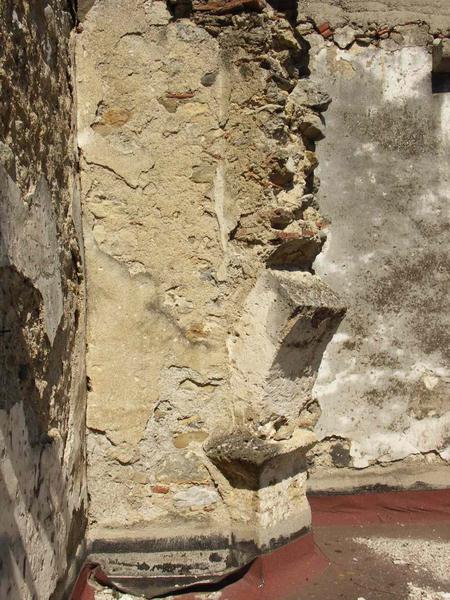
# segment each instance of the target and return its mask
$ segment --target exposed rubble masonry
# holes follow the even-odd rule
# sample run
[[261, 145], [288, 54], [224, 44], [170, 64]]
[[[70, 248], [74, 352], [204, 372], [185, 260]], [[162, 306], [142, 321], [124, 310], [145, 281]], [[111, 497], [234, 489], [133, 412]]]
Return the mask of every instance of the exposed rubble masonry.
[[[165, 576], [168, 562], [173, 576], [200, 577], [223, 574], [310, 528], [310, 512], [306, 497], [306, 454], [316, 441], [312, 430], [318, 415], [311, 393], [323, 353], [346, 310], [336, 294], [314, 273], [312, 266], [324, 243], [328, 224], [318, 210], [315, 143], [324, 137], [324, 114], [332, 99], [308, 76], [309, 46], [295, 28], [295, 13], [257, 3], [173, 5], [124, 1], [96, 3], [83, 22], [77, 50], [80, 142], [89, 300], [88, 355], [89, 396], [88, 411], [92, 559], [100, 562], [114, 583], [131, 590], [136, 583], [125, 578]], [[183, 558], [176, 547], [193, 551]]]
[[[85, 557], [100, 583], [149, 597], [195, 581], [215, 582], [276, 548], [277, 556], [312, 543], [310, 510], [305, 491], [330, 493], [381, 488], [443, 488], [449, 485], [449, 241], [450, 5], [447, 0], [380, 0], [376, 2], [333, 0], [95, 0], [38, 3], [8, 0], [0, 6], [0, 374], [1, 500], [0, 597], [58, 599], [65, 596], [78, 559]], [[72, 40], [76, 39], [76, 78], [73, 74]], [[86, 463], [88, 468], [89, 512], [87, 516]]]

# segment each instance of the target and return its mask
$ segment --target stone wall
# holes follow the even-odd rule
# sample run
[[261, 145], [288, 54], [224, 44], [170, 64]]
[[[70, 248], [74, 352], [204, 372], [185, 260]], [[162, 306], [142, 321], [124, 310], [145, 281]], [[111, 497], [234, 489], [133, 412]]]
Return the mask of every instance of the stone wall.
[[[73, 79], [71, 30], [76, 20], [72, 3], [7, 1], [0, 6], [0, 472], [0, 596], [21, 599], [63, 597], [86, 527], [85, 445], [85, 395], [89, 392], [87, 417], [90, 509], [90, 560], [99, 561], [115, 585], [148, 594], [154, 577], [172, 577], [170, 585], [223, 575], [310, 529], [306, 490], [323, 491], [448, 485], [450, 422], [448, 406], [448, 218], [449, 84], [432, 88], [432, 50], [449, 43], [450, 7], [442, 0], [323, 1], [205, 0], [79, 0], [77, 35], [77, 80]], [[77, 88], [84, 240], [82, 236], [74, 110], [74, 84]], [[84, 367], [85, 329], [83, 247], [86, 252], [88, 291], [88, 372]]]
[[449, 31], [449, 8], [440, 1], [424, 8], [416, 2], [265, 2], [253, 0], [222, 2], [162, 2], [149, 0], [84, 2], [77, 46], [80, 142], [88, 287], [88, 415], [91, 558], [100, 562], [116, 584], [146, 590], [145, 577], [167, 576], [167, 565], [180, 577], [202, 577], [225, 572], [309, 529], [310, 517], [305, 495], [308, 468], [311, 490], [354, 490], [371, 487], [441, 487], [448, 484], [448, 370], [446, 244], [448, 104], [446, 95], [431, 93], [431, 50]]
[[163, 574], [168, 561], [174, 574], [183, 569], [166, 550], [169, 539], [172, 549], [213, 550], [182, 567], [193, 575], [223, 572], [247, 562], [255, 555], [306, 531], [311, 521], [305, 494], [305, 454], [314, 442], [312, 428], [318, 415], [311, 408], [311, 391], [324, 349], [346, 310], [333, 291], [312, 273], [311, 265], [324, 244], [324, 221], [316, 204], [315, 143], [324, 136], [321, 116], [331, 99], [307, 79], [308, 49], [295, 27], [295, 14], [256, 3], [243, 12], [239, 6], [223, 11], [212, 5], [172, 5], [172, 14], [163, 2], [113, 0], [96, 3], [86, 14], [77, 43], [79, 117], [88, 289], [88, 373], [90, 389], [87, 414], [93, 555], [119, 583], [122, 577]]
[[79, 194], [77, 178], [77, 152], [74, 133], [71, 29], [74, 16], [69, 5], [59, 1], [35, 2], [5, 0], [0, 8], [0, 390], [0, 597], [15, 600], [60, 598], [84, 532], [86, 504], [84, 431], [85, 409], [84, 336], [84, 294], [81, 255], [82, 244], [79, 220]]
[[311, 75], [334, 99], [327, 113], [327, 138], [319, 145], [320, 207], [332, 223], [325, 248], [314, 264], [317, 273], [341, 295], [349, 309], [346, 317], [325, 353], [314, 392], [322, 413], [315, 430], [322, 442], [311, 452], [310, 487], [314, 490], [355, 490], [362, 487], [448, 487], [450, 451], [448, 300], [449, 204], [450, 189], [448, 170], [450, 99], [448, 93], [432, 93], [432, 49], [450, 32], [450, 8], [447, 2], [388, 2], [378, 3], [309, 1], [301, 8], [302, 30], [311, 47]]

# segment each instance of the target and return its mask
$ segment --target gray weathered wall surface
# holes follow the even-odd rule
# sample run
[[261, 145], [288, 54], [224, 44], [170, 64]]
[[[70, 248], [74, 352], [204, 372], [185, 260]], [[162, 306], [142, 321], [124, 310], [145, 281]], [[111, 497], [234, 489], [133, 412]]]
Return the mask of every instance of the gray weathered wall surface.
[[[303, 28], [312, 27], [306, 37], [312, 46], [310, 67], [313, 77], [334, 99], [327, 113], [327, 138], [319, 145], [320, 207], [331, 223], [325, 248], [314, 264], [317, 273], [341, 295], [349, 309], [346, 317], [325, 353], [314, 391], [322, 412], [315, 431], [322, 442], [312, 450], [311, 489], [351, 489], [381, 485], [406, 487], [424, 484], [438, 487], [449, 486], [450, 434], [449, 387], [449, 212], [450, 186], [448, 169], [450, 98], [447, 93], [433, 94], [431, 83], [431, 46], [434, 38], [448, 27], [450, 10], [448, 3], [430, 3], [422, 12], [418, 3], [382, 3], [377, 14], [370, 10], [370, 3], [306, 3]], [[430, 22], [403, 25], [418, 18]]]
[[81, 268], [77, 168], [77, 154], [74, 136], [71, 30], [73, 21], [68, 4], [54, 0], [48, 2], [4, 1], [0, 8], [0, 435], [0, 597], [15, 600], [61, 598], [67, 573], [84, 533], [86, 504], [84, 432], [85, 396], [84, 349], [84, 294]]

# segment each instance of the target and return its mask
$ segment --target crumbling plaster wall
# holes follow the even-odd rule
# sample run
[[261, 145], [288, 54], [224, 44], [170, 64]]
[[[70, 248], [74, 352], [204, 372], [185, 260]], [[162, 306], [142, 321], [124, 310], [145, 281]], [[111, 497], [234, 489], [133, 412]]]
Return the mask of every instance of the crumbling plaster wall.
[[15, 600], [61, 598], [78, 548], [83, 537], [86, 519], [85, 452], [84, 288], [81, 267], [81, 236], [72, 72], [72, 46], [71, 35], [74, 19], [71, 5], [59, 1], [35, 2], [5, 0], [0, 7], [0, 400], [0, 597]]
[[348, 314], [326, 351], [314, 391], [322, 412], [315, 430], [322, 443], [313, 448], [310, 485], [313, 490], [340, 490], [383, 485], [403, 487], [422, 485], [448, 487], [450, 451], [449, 360], [449, 196], [449, 142], [450, 96], [446, 93], [431, 93], [432, 42], [450, 34], [450, 5], [446, 2], [323, 2], [308, 1], [302, 9], [303, 30], [311, 48], [311, 74], [334, 99], [327, 114], [327, 138], [319, 145], [320, 207], [332, 224], [324, 250], [315, 263], [316, 272], [341, 295], [348, 307]]
[[[445, 155], [447, 150], [446, 97], [431, 95], [431, 45], [434, 38], [448, 33], [448, 7], [430, 17], [412, 6], [306, 2], [299, 5], [232, 2], [224, 7], [213, 3], [168, 3], [146, 0], [88, 2], [78, 37], [79, 142], [81, 154], [89, 299], [88, 412], [91, 531], [95, 559], [117, 552], [107, 565], [117, 577], [139, 576], [139, 559], [154, 576], [161, 565], [150, 565], [131, 549], [168, 536], [220, 538], [221, 550], [250, 539], [260, 551], [310, 525], [305, 495], [307, 450], [313, 489], [350, 489], [373, 485], [446, 485], [448, 420], [445, 321], [444, 223], [447, 194]], [[195, 564], [195, 571], [227, 569], [235, 558], [219, 551], [216, 565]], [[322, 188], [315, 175], [318, 142]], [[347, 302], [351, 310], [333, 339]], [[314, 447], [312, 428], [322, 441]], [[173, 559], [162, 551], [161, 562]]]
[[[172, 15], [164, 2], [144, 0], [96, 2], [85, 15], [77, 45], [79, 140], [81, 153], [88, 291], [88, 373], [90, 390], [88, 404], [89, 483], [93, 548], [121, 546], [124, 537], [220, 537], [228, 553], [242, 540], [254, 553], [308, 529], [311, 519], [306, 498], [305, 454], [315, 441], [311, 430], [318, 414], [310, 410], [311, 392], [323, 351], [346, 310], [335, 293], [310, 271], [324, 241], [324, 223], [315, 200], [315, 142], [324, 136], [321, 115], [331, 100], [307, 78], [308, 49], [295, 29], [295, 11], [288, 15], [262, 3], [221, 12], [199, 2], [189, 16], [184, 5], [175, 3]], [[220, 572], [242, 559], [215, 553], [216, 563], [200, 567]], [[117, 576], [128, 574], [135, 557], [121, 558], [111, 566]]]

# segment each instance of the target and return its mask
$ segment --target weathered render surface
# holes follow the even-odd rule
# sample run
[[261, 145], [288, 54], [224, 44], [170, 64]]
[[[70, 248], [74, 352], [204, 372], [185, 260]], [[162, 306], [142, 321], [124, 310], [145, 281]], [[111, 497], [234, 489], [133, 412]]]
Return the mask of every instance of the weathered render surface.
[[303, 12], [305, 37], [311, 45], [311, 72], [333, 99], [327, 115], [327, 137], [318, 147], [321, 183], [319, 201], [323, 213], [332, 223], [326, 244], [314, 265], [316, 272], [343, 297], [349, 311], [325, 353], [314, 391], [322, 412], [315, 430], [322, 442], [313, 449], [310, 486], [313, 490], [352, 489], [375, 486], [407, 487], [425, 484], [442, 488], [450, 484], [449, 325], [449, 213], [450, 185], [448, 172], [450, 100], [448, 93], [431, 93], [432, 45], [450, 31], [450, 7], [448, 3], [382, 2], [307, 2]]
[[74, 22], [68, 5], [58, 1], [34, 2], [7, 0], [0, 4], [0, 398], [0, 597], [16, 600], [61, 598], [69, 569], [83, 535], [86, 518], [84, 427], [85, 397], [84, 344], [84, 295], [81, 268], [78, 193], [76, 170], [77, 154], [74, 131], [70, 32]]
[[[450, 6], [447, 0], [306, 0], [298, 3], [276, 0], [94, 0], [33, 2], [5, 0], [0, 9], [0, 597], [22, 600], [63, 598], [86, 531], [85, 424], [87, 419], [90, 514], [90, 561], [99, 562], [115, 585], [148, 596], [177, 584], [222, 577], [255, 557], [308, 531], [307, 469], [310, 489], [326, 491], [375, 487], [448, 486], [450, 453], [449, 368], [449, 241], [450, 52]], [[87, 256], [88, 354], [85, 372], [85, 305], [83, 245]], [[77, 80], [72, 79], [72, 32], [77, 4]], [[84, 232], [82, 240], [78, 174], [81, 157]], [[75, 94], [79, 96], [77, 137], [75, 130]]]
[[[259, 5], [242, 14], [215, 14], [205, 5], [194, 6], [192, 16], [183, 16], [183, 5], [174, 6], [175, 19], [162, 2], [109, 0], [97, 3], [86, 13], [77, 46], [79, 121], [89, 306], [88, 374], [90, 388], [87, 414], [93, 557], [103, 562], [113, 578], [164, 575], [164, 564], [171, 560], [173, 573], [206, 574], [230, 569], [308, 529], [311, 520], [305, 495], [307, 450], [315, 443], [312, 428], [318, 415], [311, 405], [311, 391], [324, 349], [346, 311], [336, 294], [310, 270], [323, 244], [325, 223], [315, 202], [315, 142], [324, 136], [322, 114], [331, 100], [307, 78], [308, 49], [295, 28], [295, 17]], [[168, 539], [177, 539], [199, 551], [198, 563], [177, 564], [164, 549]], [[160, 549], [160, 556], [139, 558], [138, 550]]]

